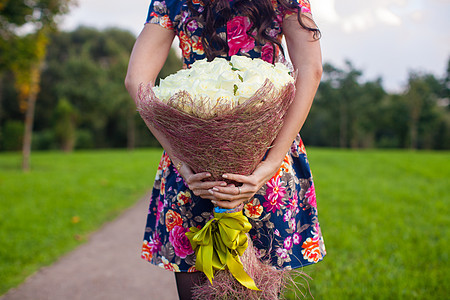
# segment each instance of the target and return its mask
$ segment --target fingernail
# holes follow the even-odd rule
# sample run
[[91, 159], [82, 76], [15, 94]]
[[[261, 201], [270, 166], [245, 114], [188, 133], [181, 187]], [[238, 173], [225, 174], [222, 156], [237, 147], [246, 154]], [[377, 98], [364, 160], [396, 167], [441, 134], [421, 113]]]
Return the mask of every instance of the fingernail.
[[212, 174], [208, 173], [207, 172], [206, 177], [210, 177], [211, 175]]
[[211, 190], [216, 191], [220, 191], [215, 187]]
[[212, 203], [216, 205], [217, 205], [217, 202], [215, 200], [211, 200]]
[[224, 186], [228, 185], [227, 184], [226, 182], [223, 182], [219, 185]]
[[215, 193], [210, 189], [207, 191], [211, 194]]
[[221, 176], [224, 178], [228, 178], [228, 175], [225, 174]]

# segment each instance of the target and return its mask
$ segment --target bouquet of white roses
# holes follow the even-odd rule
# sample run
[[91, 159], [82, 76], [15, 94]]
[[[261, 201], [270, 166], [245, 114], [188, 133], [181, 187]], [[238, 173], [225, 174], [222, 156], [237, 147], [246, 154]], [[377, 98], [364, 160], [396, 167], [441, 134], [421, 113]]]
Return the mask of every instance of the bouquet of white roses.
[[150, 85], [140, 87], [137, 107], [143, 119], [165, 135], [179, 158], [197, 172], [209, 171], [212, 179], [221, 179], [223, 173], [237, 173], [249, 176], [263, 158], [282, 126], [284, 117], [295, 92], [294, 79], [287, 67], [281, 63], [271, 64], [259, 59], [252, 59], [241, 56], [232, 56], [230, 62], [222, 58], [217, 58], [210, 62], [203, 60], [196, 61], [189, 69], [181, 70], [161, 81], [159, 86], [154, 87]]
[[[203, 60], [195, 62], [190, 69], [182, 70], [161, 81], [159, 87], [141, 85], [138, 96], [138, 111], [147, 124], [153, 126], [167, 137], [176, 156], [193, 169], [194, 172], [210, 171], [212, 180], [222, 180], [222, 174], [226, 173], [251, 174], [261, 160], [282, 127], [284, 118], [295, 92], [294, 79], [287, 67], [282, 64], [270, 64], [260, 59], [252, 59], [240, 56], [232, 56], [230, 61], [221, 58], [217, 58], [210, 62]], [[220, 283], [213, 288], [230, 287], [241, 292], [240, 288], [257, 293], [252, 295], [259, 299], [261, 295], [271, 293], [276, 296], [280, 291], [280, 284], [275, 288], [269, 286], [274, 278], [281, 278], [282, 274], [267, 265], [257, 263], [256, 252], [246, 251], [248, 244], [247, 232], [251, 229], [251, 225], [241, 211], [223, 211], [216, 207], [214, 211], [214, 218], [207, 222], [202, 229], [193, 227], [186, 233], [196, 254], [196, 269], [203, 271], [211, 282], [217, 270], [228, 269], [231, 275], [218, 276]], [[203, 299], [213, 295], [217, 292], [204, 285], [198, 289], [198, 296]], [[235, 278], [241, 285], [228, 284], [230, 279]], [[245, 261], [247, 273], [240, 258], [246, 252]]]

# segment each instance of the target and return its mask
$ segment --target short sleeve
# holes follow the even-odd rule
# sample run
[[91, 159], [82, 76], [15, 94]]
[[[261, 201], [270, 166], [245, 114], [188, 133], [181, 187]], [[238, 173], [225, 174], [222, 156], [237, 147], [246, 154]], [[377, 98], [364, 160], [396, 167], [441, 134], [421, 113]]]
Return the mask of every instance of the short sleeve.
[[173, 30], [176, 26], [175, 22], [176, 16], [180, 14], [182, 1], [176, 0], [167, 0], [163, 1], [153, 0], [150, 4], [148, 13], [146, 23], [158, 24], [167, 29]]
[[[311, 19], [313, 19], [312, 16], [311, 8], [309, 0], [292, 0], [292, 4], [297, 5], [298, 5], [298, 10], [299, 8], [301, 14]], [[293, 10], [289, 10], [284, 12], [283, 18], [293, 15], [296, 15], [297, 13], [298, 12]]]

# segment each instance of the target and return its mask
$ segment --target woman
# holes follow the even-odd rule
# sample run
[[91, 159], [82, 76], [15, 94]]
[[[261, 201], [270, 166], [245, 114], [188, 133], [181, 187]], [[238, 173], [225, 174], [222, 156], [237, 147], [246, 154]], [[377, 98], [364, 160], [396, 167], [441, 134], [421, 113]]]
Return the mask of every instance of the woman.
[[194, 174], [190, 167], [179, 159], [164, 136], [154, 128], [149, 128], [165, 150], [160, 163], [151, 198], [142, 254], [143, 258], [155, 264], [175, 272], [180, 299], [191, 299], [191, 285], [203, 278], [201, 272], [195, 272], [195, 255], [185, 235], [188, 227], [202, 226], [210, 219], [214, 205], [229, 209], [244, 206], [244, 212], [254, 227], [250, 232], [254, 246], [263, 259], [268, 259], [277, 268], [296, 268], [322, 260], [325, 250], [317, 216], [314, 185], [303, 145], [298, 134], [307, 116], [320, 80], [322, 71], [320, 46], [318, 39], [319, 33], [312, 19], [308, 1], [280, 0], [179, 0], [168, 0], [151, 2], [146, 25], [138, 38], [132, 52], [125, 84], [131, 96], [137, 101], [138, 87], [140, 83], [154, 82], [166, 59], [175, 35], [179, 37], [185, 68], [197, 59], [220, 57], [229, 58], [233, 55], [244, 55], [254, 58], [261, 58], [272, 63], [284, 61], [284, 52], [281, 47], [281, 38], [284, 33], [290, 58], [294, 69], [298, 71], [295, 98], [289, 109], [284, 125], [264, 159], [250, 176], [224, 173], [223, 178], [243, 184], [238, 186], [221, 181], [203, 181], [211, 175], [205, 172]]

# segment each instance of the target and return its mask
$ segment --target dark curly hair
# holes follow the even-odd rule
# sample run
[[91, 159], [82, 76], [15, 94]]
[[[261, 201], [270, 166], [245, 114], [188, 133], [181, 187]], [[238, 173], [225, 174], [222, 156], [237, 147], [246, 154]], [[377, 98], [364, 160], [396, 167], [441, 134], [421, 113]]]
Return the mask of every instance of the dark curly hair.
[[[284, 52], [280, 42], [276, 37], [272, 37], [267, 34], [266, 29], [270, 27], [276, 18], [276, 14], [271, 0], [236, 0], [232, 9], [229, 4], [229, 0], [202, 0], [203, 11], [199, 11], [195, 8], [192, 0], [188, 0], [187, 3], [192, 16], [185, 25], [186, 26], [195, 19], [203, 29], [201, 39], [207, 59], [211, 60], [218, 56], [226, 56], [229, 50], [227, 40], [221, 34], [217, 34], [216, 29], [225, 26], [235, 12], [248, 17], [252, 25], [246, 33], [253, 37], [258, 44], [264, 44], [268, 42], [272, 44], [275, 51], [277, 45], [284, 55]], [[297, 18], [300, 26], [314, 33], [314, 39], [319, 39], [321, 35], [319, 29], [307, 26], [302, 20], [300, 10], [297, 3], [291, 0], [278, 0], [279, 4], [286, 10], [291, 11], [297, 11]], [[256, 30], [256, 35], [252, 34]]]

